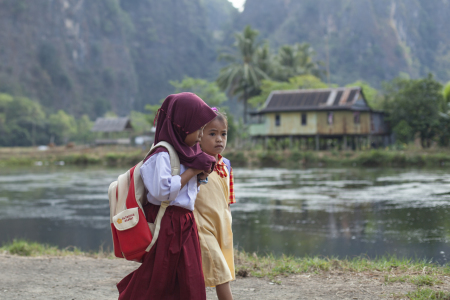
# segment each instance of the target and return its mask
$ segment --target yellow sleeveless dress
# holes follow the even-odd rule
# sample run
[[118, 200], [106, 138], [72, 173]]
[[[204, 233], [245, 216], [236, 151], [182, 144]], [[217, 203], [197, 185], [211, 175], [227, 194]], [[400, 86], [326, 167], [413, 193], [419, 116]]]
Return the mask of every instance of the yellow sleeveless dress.
[[208, 177], [208, 183], [201, 186], [195, 202], [194, 214], [197, 224], [201, 251], [203, 272], [206, 286], [216, 286], [231, 281], [235, 279], [233, 242], [232, 223], [231, 213], [228, 207], [229, 200], [229, 174], [227, 169], [227, 177], [221, 178], [214, 170]]

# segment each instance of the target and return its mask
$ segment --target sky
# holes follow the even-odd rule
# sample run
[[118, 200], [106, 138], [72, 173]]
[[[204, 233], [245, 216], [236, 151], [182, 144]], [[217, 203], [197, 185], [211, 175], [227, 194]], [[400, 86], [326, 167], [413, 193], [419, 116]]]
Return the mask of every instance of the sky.
[[244, 10], [243, 9], [243, 6], [245, 2], [245, 0], [229, 0], [233, 5], [235, 7], [240, 11]]

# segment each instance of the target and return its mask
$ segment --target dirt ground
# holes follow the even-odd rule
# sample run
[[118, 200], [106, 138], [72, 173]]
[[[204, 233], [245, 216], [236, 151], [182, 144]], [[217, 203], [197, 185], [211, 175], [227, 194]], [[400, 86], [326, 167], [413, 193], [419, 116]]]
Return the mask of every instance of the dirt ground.
[[[56, 257], [23, 257], [0, 254], [0, 299], [10, 300], [37, 299], [74, 299], [78, 300], [85, 299], [116, 299], [118, 295], [115, 285], [119, 280], [136, 268], [139, 264], [118, 259], [98, 259], [80, 256]], [[239, 278], [231, 284], [235, 299], [281, 299], [285, 300], [292, 299], [394, 299], [393, 295], [397, 295], [396, 299], [407, 299], [403, 295], [410, 291], [416, 290], [416, 286], [406, 283], [384, 284], [384, 275], [371, 273], [361, 273], [357, 274], [345, 273], [335, 273], [331, 274], [308, 274], [277, 278], [281, 283], [274, 283], [267, 279], [249, 278]], [[445, 277], [441, 285], [432, 287], [436, 290], [450, 291], [450, 278]], [[207, 288], [207, 299], [217, 299], [214, 288]]]

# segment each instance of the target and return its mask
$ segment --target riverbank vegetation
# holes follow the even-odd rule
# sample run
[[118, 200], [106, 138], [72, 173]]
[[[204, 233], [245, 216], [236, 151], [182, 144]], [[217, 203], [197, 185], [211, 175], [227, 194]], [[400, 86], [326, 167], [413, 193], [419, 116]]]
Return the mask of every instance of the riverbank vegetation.
[[[391, 256], [385, 256], [372, 259], [364, 257], [345, 258], [341, 259], [334, 257], [299, 257], [285, 256], [277, 257], [273, 255], [259, 255], [236, 250], [235, 254], [236, 276], [241, 277], [251, 277], [266, 278], [274, 283], [281, 283], [281, 278], [293, 275], [302, 275], [321, 274], [329, 276], [345, 274], [360, 276], [357, 274], [368, 274], [372, 277], [381, 281], [386, 285], [398, 283], [407, 283], [416, 286], [417, 290], [404, 295], [395, 295], [398, 299], [406, 296], [410, 299], [450, 299], [450, 293], [437, 290], [442, 283], [443, 279], [450, 275], [450, 266], [446, 265], [441, 266], [426, 260], [416, 260]], [[71, 255], [114, 259], [113, 253], [102, 249], [96, 252], [84, 252], [75, 247], [60, 249], [54, 246], [23, 240], [15, 240], [0, 247], [0, 253], [9, 255], [30, 256], [67, 256]]]
[[[392, 149], [382, 149], [359, 151], [313, 151], [296, 149], [292, 150], [279, 148], [267, 150], [256, 148], [252, 150], [239, 150], [229, 149], [224, 154], [232, 163], [236, 167], [248, 167], [252, 168], [267, 167], [299, 168], [306, 167], [439, 167], [446, 168], [450, 166], [450, 155], [445, 148], [428, 149], [424, 150], [411, 147], [402, 150]], [[143, 159], [148, 149], [132, 147], [76, 147], [72, 148], [56, 147], [41, 152], [35, 148], [0, 148], [0, 166], [25, 166], [64, 165], [89, 166], [130, 167]]]

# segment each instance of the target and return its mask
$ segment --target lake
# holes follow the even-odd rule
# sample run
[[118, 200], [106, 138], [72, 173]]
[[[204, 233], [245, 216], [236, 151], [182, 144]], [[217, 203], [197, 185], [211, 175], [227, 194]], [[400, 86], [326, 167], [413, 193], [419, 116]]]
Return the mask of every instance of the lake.
[[[423, 258], [446, 264], [450, 250], [450, 173], [445, 169], [403, 169], [321, 168], [288, 170], [284, 169], [236, 169], [234, 171], [237, 203], [232, 206], [234, 239], [235, 247], [249, 252], [283, 254], [299, 256], [312, 255], [350, 257], [362, 255], [373, 257], [388, 254], [395, 254], [400, 257]], [[85, 250], [112, 249], [107, 192], [108, 184], [126, 169], [79, 168], [64, 166], [36, 166], [32, 168], [1, 168], [0, 173], [0, 244], [18, 237], [65, 247], [75, 246]]]

